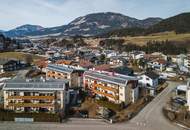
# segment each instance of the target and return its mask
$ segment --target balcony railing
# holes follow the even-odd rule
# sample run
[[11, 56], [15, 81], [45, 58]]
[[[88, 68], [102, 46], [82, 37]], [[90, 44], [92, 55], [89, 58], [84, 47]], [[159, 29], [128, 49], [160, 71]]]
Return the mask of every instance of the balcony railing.
[[109, 97], [113, 99], [118, 100], [120, 98], [117, 96], [115, 96], [111, 94], [103, 92], [97, 90], [93, 90], [94, 93], [102, 95], [106, 97]]
[[94, 87], [96, 87], [100, 88], [104, 90], [107, 90], [117, 93], [119, 92], [119, 89], [113, 88], [108, 86], [104, 86], [100, 84], [94, 84]]
[[38, 104], [30, 103], [8, 103], [8, 107], [12, 106], [15, 107], [54, 107], [54, 104], [48, 103], [36, 103]]
[[22, 100], [26, 99], [30, 99], [28, 100], [33, 99], [40, 99], [38, 100], [42, 99], [53, 100], [56, 98], [53, 96], [8, 96], [8, 99], [24, 99]]

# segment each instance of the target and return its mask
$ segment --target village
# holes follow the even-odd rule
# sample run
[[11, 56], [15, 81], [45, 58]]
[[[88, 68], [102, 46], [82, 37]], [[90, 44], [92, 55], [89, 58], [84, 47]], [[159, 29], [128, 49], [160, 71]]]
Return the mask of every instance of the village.
[[[18, 53], [26, 54], [26, 57], [22, 59], [18, 59], [14, 57], [5, 57], [0, 59], [0, 87], [1, 85], [0, 103], [2, 116], [0, 118], [1, 121], [10, 121], [19, 120], [18, 117], [27, 118], [29, 117], [33, 121], [57, 122], [62, 121], [68, 118], [81, 118], [102, 119], [108, 122], [115, 123], [129, 120], [134, 117], [151, 101], [168, 86], [168, 82], [177, 82], [181, 84], [173, 89], [173, 93], [164, 110], [168, 113], [165, 115], [173, 120], [177, 118], [176, 115], [183, 106], [183, 111], [188, 112], [190, 107], [190, 92], [188, 80], [188, 77], [190, 73], [190, 55], [181, 54], [179, 55], [166, 55], [160, 52], [156, 52], [148, 54], [142, 51], [120, 52], [113, 50], [106, 50], [99, 46], [94, 47], [84, 46], [66, 48], [54, 47], [48, 47], [36, 45], [33, 47], [25, 47], [24, 49], [16, 50], [15, 54]], [[32, 55], [38, 56], [41, 58], [33, 60]], [[8, 112], [12, 116], [6, 116]], [[41, 115], [40, 114], [44, 115], [44, 119]]]

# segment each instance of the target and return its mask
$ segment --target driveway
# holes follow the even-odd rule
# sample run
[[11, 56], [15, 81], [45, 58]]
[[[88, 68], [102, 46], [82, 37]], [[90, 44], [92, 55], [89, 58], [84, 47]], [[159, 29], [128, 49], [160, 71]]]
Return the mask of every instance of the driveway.
[[0, 130], [183, 130], [183, 129], [170, 123], [163, 115], [162, 112], [162, 108], [165, 104], [170, 95], [170, 92], [180, 83], [170, 82], [167, 88], [165, 89], [151, 102], [135, 117], [130, 121], [125, 123], [113, 124], [109, 124], [102, 122], [98, 120], [72, 120], [67, 122], [63, 124], [55, 123], [41, 123], [23, 124], [11, 122], [8, 122], [0, 123]]

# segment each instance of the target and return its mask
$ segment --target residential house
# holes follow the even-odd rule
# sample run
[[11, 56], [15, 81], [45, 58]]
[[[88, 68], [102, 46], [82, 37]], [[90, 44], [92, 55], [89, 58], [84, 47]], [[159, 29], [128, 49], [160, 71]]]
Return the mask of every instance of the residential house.
[[141, 87], [144, 88], [148, 89], [149, 93], [154, 96], [155, 94], [156, 89], [159, 83], [158, 80], [159, 82], [159, 75], [152, 71], [148, 71], [150, 72], [145, 72], [145, 74], [144, 74], [140, 76], [139, 75], [139, 80], [138, 81], [140, 85], [141, 83]]
[[150, 68], [160, 71], [164, 71], [165, 70], [167, 65], [167, 61], [163, 59], [156, 59], [152, 60], [147, 63], [148, 67], [149, 68]]
[[7, 60], [3, 59], [0, 59], [0, 73], [2, 73], [6, 71], [13, 71], [21, 69], [27, 65], [25, 63], [20, 61], [21, 60], [9, 60], [5, 59]]
[[125, 59], [119, 56], [113, 56], [109, 58], [110, 60], [109, 59], [109, 64], [118, 66], [122, 66], [127, 65], [128, 61]]

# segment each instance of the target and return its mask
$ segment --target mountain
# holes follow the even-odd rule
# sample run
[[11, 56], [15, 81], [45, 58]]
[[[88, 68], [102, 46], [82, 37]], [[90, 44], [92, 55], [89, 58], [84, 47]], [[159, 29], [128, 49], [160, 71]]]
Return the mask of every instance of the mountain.
[[190, 32], [190, 13], [184, 13], [177, 15], [166, 19], [162, 21], [157, 24], [156, 24], [149, 28], [147, 32], [150, 33], [164, 32], [167, 31], [175, 31], [177, 33], [185, 33]]
[[10, 37], [18, 37], [25, 36], [25, 34], [36, 31], [39, 31], [43, 29], [44, 28], [38, 25], [34, 25], [26, 24], [27, 25], [23, 25], [11, 30], [4, 32], [3, 33], [5, 36]]
[[143, 20], [139, 20], [135, 18], [130, 17], [117, 13], [108, 12], [104, 13], [99, 13], [89, 14], [85, 16], [79, 17], [74, 20], [68, 24], [66, 25], [56, 27], [48, 28], [44, 28], [35, 30], [27, 30], [27, 31], [20, 29], [23, 31], [12, 30], [5, 34], [8, 34], [8, 36], [24, 36], [22, 35], [29, 36], [37, 36], [44, 35], [57, 36], [61, 35], [72, 36], [80, 35], [81, 36], [93, 36], [107, 32], [117, 29], [127, 28], [136, 27], [146, 28], [151, 26], [161, 21], [163, 19], [159, 18], [150, 18]]
[[[143, 20], [145, 21], [144, 26], [145, 28], [134, 27], [132, 28], [127, 28], [114, 30], [104, 34], [100, 35], [100, 37], [104, 37], [119, 36], [119, 37], [124, 36], [130, 35], [131, 36], [135, 36], [146, 35], [154, 33], [158, 33], [167, 32], [173, 31], [177, 33], [186, 33], [190, 32], [190, 13], [184, 13], [177, 15], [163, 20], [157, 23], [158, 24], [154, 24], [155, 22], [155, 18], [151, 18]], [[148, 26], [151, 25], [152, 20], [153, 22], [152, 26]], [[146, 24], [148, 23], [148, 25], [146, 28]], [[159, 21], [159, 18], [158, 19]]]

